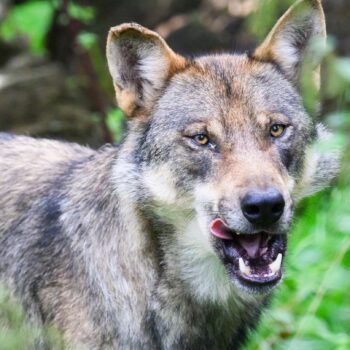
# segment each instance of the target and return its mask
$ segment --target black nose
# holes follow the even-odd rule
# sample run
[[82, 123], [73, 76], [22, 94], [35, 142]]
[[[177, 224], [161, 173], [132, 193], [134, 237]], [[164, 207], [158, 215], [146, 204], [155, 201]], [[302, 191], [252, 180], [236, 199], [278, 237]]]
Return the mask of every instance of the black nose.
[[256, 190], [250, 191], [242, 198], [241, 203], [241, 208], [244, 215], [249, 222], [262, 226], [267, 226], [277, 222], [283, 213], [285, 204], [284, 198], [280, 192], [273, 188], [271, 188], [264, 191]]

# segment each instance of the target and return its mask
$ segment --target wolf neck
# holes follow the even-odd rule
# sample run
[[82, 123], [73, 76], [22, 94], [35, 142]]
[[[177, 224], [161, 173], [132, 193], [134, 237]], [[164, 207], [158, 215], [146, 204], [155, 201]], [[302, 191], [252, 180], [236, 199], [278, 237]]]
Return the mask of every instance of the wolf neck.
[[[148, 221], [148, 227], [159, 243], [157, 255], [161, 261], [161, 267], [157, 275], [157, 280], [151, 301], [151, 313], [157, 334], [163, 334], [169, 344], [186, 343], [185, 348], [230, 348], [233, 342], [237, 345], [239, 335], [244, 339], [244, 334], [239, 334], [241, 328], [245, 325], [252, 326], [250, 319], [257, 320], [262, 300], [244, 297], [235, 290], [228, 278], [223, 266], [211, 252], [209, 247], [205, 247], [201, 242], [196, 241], [195, 236], [200, 234], [197, 222], [191, 215], [176, 218], [185, 224], [176, 225], [176, 220], [166, 220], [159, 216], [156, 209], [152, 206], [150, 212], [143, 213]], [[211, 332], [213, 337], [208, 336], [202, 345], [197, 338], [198, 334], [210, 334]], [[224, 335], [220, 340], [218, 334]], [[169, 348], [177, 348], [172, 344]]]
[[[232, 286], [222, 265], [213, 253], [205, 240], [196, 240], [195, 237], [201, 234], [196, 220], [191, 212], [178, 211], [173, 208], [154, 206], [153, 203], [147, 202], [144, 185], [141, 179], [140, 167], [126, 142], [120, 152], [113, 169], [113, 181], [120, 205], [118, 214], [120, 222], [118, 235], [124, 237], [118, 240], [118, 251], [132, 255], [127, 264], [138, 265], [142, 262], [142, 266], [138, 266], [133, 277], [138, 281], [138, 288], [146, 290], [141, 299], [139, 295], [132, 297], [140, 300], [144, 297], [145, 317], [151, 317], [156, 333], [167, 334], [176, 342], [176, 338], [181, 337], [181, 333], [187, 334], [190, 328], [194, 334], [202, 334], [201, 328], [216, 323], [216, 332], [221, 332], [220, 328], [227, 328], [228, 334], [232, 335], [237, 332], [246, 317], [240, 311], [248, 305], [251, 313], [256, 314], [260, 303], [254, 297], [249, 300], [241, 296]], [[173, 330], [163, 329], [166, 324]]]

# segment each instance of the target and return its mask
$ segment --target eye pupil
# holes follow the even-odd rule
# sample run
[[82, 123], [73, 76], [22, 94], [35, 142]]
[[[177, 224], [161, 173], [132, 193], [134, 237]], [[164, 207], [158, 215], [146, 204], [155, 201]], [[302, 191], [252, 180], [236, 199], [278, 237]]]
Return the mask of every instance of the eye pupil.
[[194, 136], [194, 139], [197, 143], [201, 145], [205, 145], [208, 144], [209, 140], [208, 136], [207, 136], [204, 134], [198, 134]]
[[276, 138], [282, 136], [283, 133], [285, 129], [285, 126], [281, 124], [275, 124], [271, 126], [270, 131], [271, 136]]

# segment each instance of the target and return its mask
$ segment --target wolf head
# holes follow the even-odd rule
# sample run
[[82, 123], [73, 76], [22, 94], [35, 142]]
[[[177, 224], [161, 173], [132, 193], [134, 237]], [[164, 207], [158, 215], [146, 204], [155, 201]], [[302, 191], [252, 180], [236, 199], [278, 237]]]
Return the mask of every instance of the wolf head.
[[[201, 296], [232, 287], [247, 293], [264, 293], [276, 285], [282, 275], [282, 263], [286, 248], [287, 236], [296, 200], [325, 186], [334, 176], [337, 168], [335, 155], [312, 154], [313, 144], [326, 133], [323, 127], [315, 124], [305, 110], [299, 92], [299, 85], [304, 60], [311, 50], [313, 39], [326, 40], [324, 13], [319, 0], [302, 0], [293, 5], [277, 23], [263, 43], [251, 54], [231, 54], [211, 55], [190, 59], [175, 54], [158, 34], [136, 24], [124, 24], [110, 29], [107, 46], [107, 56], [119, 106], [129, 116], [130, 132], [139, 135], [137, 154], [139, 161], [139, 178], [143, 185], [143, 199], [158, 216], [161, 221], [177, 227], [176, 234], [161, 240], [175, 240], [177, 248], [172, 254], [173, 264], [190, 284], [194, 284]], [[313, 81], [317, 86], [319, 81], [319, 62], [312, 62]]]

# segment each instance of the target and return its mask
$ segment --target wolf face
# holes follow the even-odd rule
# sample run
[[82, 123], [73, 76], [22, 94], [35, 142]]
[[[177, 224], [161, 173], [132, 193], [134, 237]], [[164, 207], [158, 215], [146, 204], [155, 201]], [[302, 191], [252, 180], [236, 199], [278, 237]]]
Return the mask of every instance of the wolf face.
[[[286, 249], [288, 232], [292, 219], [296, 199], [325, 185], [335, 174], [336, 158], [317, 156], [310, 162], [309, 151], [323, 129], [316, 126], [306, 112], [298, 91], [302, 63], [310, 48], [310, 41], [315, 39], [324, 40], [326, 34], [323, 12], [319, 0], [297, 2], [278, 22], [261, 46], [251, 54], [235, 55], [211, 55], [189, 60], [175, 54], [158, 35], [136, 24], [125, 24], [111, 29], [107, 46], [108, 63], [115, 87], [118, 104], [130, 117], [129, 126], [131, 135], [143, 134], [137, 141], [139, 146], [137, 160], [142, 184], [138, 199], [147, 207], [148, 215], [173, 228], [161, 234], [165, 260], [172, 261], [172, 266], [200, 297], [225, 298], [234, 291], [246, 295], [264, 295], [282, 278], [282, 264]], [[318, 84], [319, 62], [313, 62], [312, 71], [314, 82]]]

